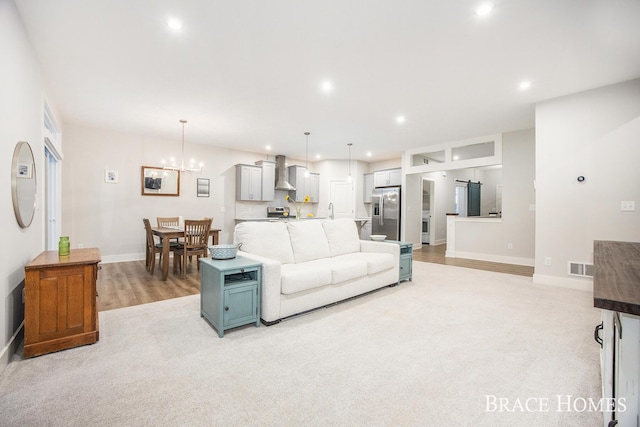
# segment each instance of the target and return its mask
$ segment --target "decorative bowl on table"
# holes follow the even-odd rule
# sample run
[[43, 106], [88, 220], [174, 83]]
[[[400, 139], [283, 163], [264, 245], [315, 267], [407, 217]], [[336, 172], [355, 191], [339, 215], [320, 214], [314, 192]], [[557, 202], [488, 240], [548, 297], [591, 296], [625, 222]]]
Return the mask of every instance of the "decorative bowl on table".
[[370, 235], [370, 239], [374, 241], [381, 241], [385, 240], [387, 236], [385, 235]]
[[215, 245], [209, 247], [209, 252], [212, 259], [222, 260], [227, 259], [231, 259], [235, 258], [238, 251], [242, 245], [242, 243], [235, 245], [231, 244], [227, 244]]

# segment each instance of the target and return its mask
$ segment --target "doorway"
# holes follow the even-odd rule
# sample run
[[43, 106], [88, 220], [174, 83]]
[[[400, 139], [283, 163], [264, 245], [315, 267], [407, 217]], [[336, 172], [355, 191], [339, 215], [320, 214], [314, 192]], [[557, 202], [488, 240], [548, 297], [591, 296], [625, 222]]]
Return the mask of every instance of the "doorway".
[[433, 245], [435, 238], [435, 233], [433, 233], [435, 217], [433, 214], [435, 211], [435, 181], [429, 179], [423, 178], [422, 183], [422, 212], [421, 235], [421, 240], [422, 244]]
[[60, 134], [58, 125], [47, 103], [45, 101], [44, 106], [43, 120], [44, 126], [43, 132], [45, 136], [44, 141], [45, 168], [44, 179], [45, 189], [44, 193], [45, 217], [45, 246], [47, 250], [58, 250], [58, 242], [61, 232], [61, 184], [61, 174], [60, 163], [62, 159], [62, 154], [59, 148], [60, 144]]

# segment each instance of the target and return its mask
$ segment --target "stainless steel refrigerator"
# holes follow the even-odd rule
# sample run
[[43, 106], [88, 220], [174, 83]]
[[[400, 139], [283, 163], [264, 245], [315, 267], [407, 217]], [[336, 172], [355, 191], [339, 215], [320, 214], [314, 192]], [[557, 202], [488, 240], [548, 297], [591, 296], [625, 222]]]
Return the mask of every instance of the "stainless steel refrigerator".
[[400, 224], [401, 214], [400, 187], [387, 187], [383, 188], [374, 188], [372, 195], [372, 234], [387, 235], [386, 240], [400, 240]]

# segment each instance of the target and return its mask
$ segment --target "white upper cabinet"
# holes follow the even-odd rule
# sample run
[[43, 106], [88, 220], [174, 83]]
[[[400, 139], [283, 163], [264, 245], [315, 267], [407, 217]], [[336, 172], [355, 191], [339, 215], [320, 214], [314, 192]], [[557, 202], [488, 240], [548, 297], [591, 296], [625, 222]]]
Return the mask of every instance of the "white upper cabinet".
[[319, 174], [315, 173], [310, 173], [308, 177], [305, 177], [306, 167], [295, 165], [288, 167], [288, 173], [289, 183], [296, 187], [296, 191], [290, 191], [289, 195], [295, 202], [303, 202], [306, 195], [309, 195], [311, 203], [318, 203], [319, 195]]
[[259, 161], [255, 164], [262, 168], [262, 192], [261, 201], [271, 201], [275, 200], [275, 173], [276, 163], [271, 161]]
[[262, 168], [258, 166], [239, 164], [236, 167], [236, 200], [241, 201], [260, 201], [262, 196]]
[[391, 169], [379, 171], [374, 172], [374, 187], [400, 186], [402, 182], [402, 176], [401, 167], [396, 169]]

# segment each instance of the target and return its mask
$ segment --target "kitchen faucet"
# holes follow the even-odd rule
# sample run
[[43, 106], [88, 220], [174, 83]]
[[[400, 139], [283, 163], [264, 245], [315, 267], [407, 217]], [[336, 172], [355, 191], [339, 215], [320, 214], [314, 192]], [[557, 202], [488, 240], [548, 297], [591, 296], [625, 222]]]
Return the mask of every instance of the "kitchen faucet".
[[329, 218], [333, 220], [334, 218], [334, 208], [333, 203], [330, 202], [328, 208], [329, 214]]

